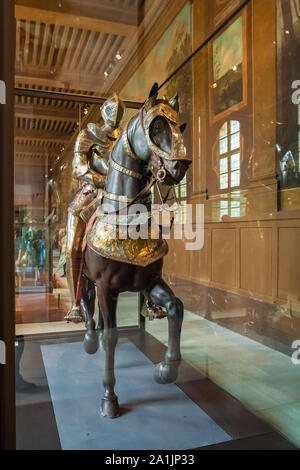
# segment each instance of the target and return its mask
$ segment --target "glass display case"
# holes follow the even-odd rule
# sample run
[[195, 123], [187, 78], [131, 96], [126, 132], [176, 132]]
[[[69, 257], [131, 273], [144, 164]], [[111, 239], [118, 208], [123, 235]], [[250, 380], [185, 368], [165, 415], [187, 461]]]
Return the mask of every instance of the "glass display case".
[[[78, 96], [71, 99], [68, 93], [50, 92], [46, 90], [24, 89], [18, 86], [15, 102], [15, 201], [14, 205], [15, 223], [15, 276], [16, 298], [16, 335], [60, 332], [85, 328], [83, 322], [76, 324], [66, 323], [65, 318], [70, 308], [71, 300], [67, 282], [64, 254], [66, 241], [68, 207], [81, 184], [72, 177], [72, 161], [75, 141], [80, 131], [88, 122], [91, 114], [95, 122], [101, 122], [100, 108], [105, 100]], [[137, 294], [124, 294], [124, 311], [119, 307], [119, 326], [139, 326], [138, 298]], [[128, 114], [124, 117], [123, 126], [139, 103], [126, 102]]]

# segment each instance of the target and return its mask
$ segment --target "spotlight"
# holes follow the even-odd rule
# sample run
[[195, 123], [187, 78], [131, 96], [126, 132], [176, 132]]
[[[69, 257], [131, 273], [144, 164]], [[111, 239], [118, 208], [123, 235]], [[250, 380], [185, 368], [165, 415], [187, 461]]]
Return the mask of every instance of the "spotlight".
[[118, 61], [122, 59], [122, 56], [120, 52], [118, 51], [115, 56]]
[[105, 70], [104, 75], [107, 79], [108, 75], [108, 72], [106, 71]]

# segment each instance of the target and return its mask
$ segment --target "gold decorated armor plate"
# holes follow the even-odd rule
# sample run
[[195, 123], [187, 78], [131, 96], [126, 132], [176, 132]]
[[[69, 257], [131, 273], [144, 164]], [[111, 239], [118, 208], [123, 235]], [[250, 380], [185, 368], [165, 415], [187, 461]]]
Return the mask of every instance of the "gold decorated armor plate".
[[68, 210], [74, 215], [75, 215], [79, 216], [81, 211], [85, 208], [95, 199], [97, 195], [97, 191], [94, 187], [94, 186], [90, 184], [85, 184], [87, 185], [82, 186], [69, 206]]
[[[124, 228], [105, 223], [102, 217], [98, 217], [95, 222], [92, 228], [87, 235], [87, 245], [95, 252], [107, 258], [126, 263], [145, 267], [160, 259], [168, 253], [168, 246], [166, 241], [161, 239], [158, 233], [148, 228], [148, 239], [140, 239], [135, 240], [130, 238], [125, 238], [124, 232]], [[158, 236], [160, 238], [153, 238]]]

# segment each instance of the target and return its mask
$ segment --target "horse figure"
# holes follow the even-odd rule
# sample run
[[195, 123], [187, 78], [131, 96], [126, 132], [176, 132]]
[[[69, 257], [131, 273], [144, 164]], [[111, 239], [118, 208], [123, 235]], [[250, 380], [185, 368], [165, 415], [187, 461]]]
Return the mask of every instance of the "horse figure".
[[[182, 137], [185, 124], [179, 126], [178, 107], [178, 94], [170, 100], [158, 99], [158, 85], [154, 84], [143, 107], [129, 122], [116, 142], [111, 153], [104, 198], [96, 213], [97, 217], [87, 234], [83, 261], [81, 306], [85, 314], [87, 331], [84, 342], [85, 350], [92, 355], [98, 350], [100, 339], [106, 355], [104, 384], [104, 395], [101, 402], [101, 414], [114, 419], [120, 414], [118, 399], [114, 392], [115, 379], [114, 370], [114, 354], [117, 341], [116, 308], [119, 292], [141, 292], [154, 308], [160, 307], [166, 310], [168, 321], [168, 347], [164, 360], [155, 367], [154, 378], [159, 384], [167, 384], [176, 380], [181, 357], [180, 350], [180, 337], [184, 309], [182, 304], [162, 278], [163, 256], [167, 255], [167, 243], [160, 238], [152, 240], [122, 239], [119, 234], [114, 238], [107, 237], [107, 228], [112, 228], [113, 224], [107, 223], [112, 215], [118, 217], [134, 203], [143, 203], [148, 209], [150, 204], [150, 187], [158, 181], [168, 186], [178, 184], [184, 176], [191, 162], [187, 157]], [[97, 333], [94, 319], [95, 285], [98, 297], [100, 334]]]

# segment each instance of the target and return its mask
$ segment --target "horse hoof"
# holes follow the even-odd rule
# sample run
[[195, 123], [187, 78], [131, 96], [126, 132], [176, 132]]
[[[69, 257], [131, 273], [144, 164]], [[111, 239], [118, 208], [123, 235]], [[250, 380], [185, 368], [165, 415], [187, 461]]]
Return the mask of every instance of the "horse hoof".
[[96, 353], [98, 351], [99, 347], [99, 340], [97, 332], [94, 330], [89, 330], [91, 331], [87, 331], [84, 338], [84, 348], [86, 352], [86, 353], [91, 354], [91, 355]]
[[117, 397], [116, 397], [112, 399], [102, 398], [101, 403], [101, 413], [103, 417], [107, 417], [112, 419], [116, 418], [120, 416], [120, 410]]
[[177, 378], [178, 372], [179, 363], [174, 361], [175, 362], [171, 365], [164, 362], [159, 363], [155, 366], [154, 375], [154, 380], [159, 384], [169, 384], [175, 382]]

